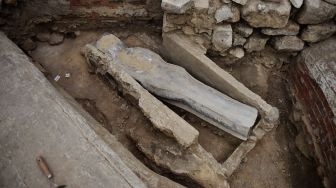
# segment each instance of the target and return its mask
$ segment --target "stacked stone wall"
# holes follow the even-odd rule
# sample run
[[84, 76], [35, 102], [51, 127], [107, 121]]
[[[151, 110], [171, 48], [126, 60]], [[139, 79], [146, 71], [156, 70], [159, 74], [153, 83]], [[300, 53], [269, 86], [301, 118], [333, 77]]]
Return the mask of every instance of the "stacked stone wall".
[[165, 11], [163, 21], [163, 33], [180, 32], [198, 42], [198, 44], [209, 51], [222, 56], [232, 56], [236, 58], [241, 58], [247, 53], [263, 50], [267, 44], [279, 51], [289, 52], [294, 54], [302, 50], [311, 43], [315, 43], [326, 39], [333, 35], [336, 31], [335, 17], [336, 13], [336, 1], [332, 0], [231, 0], [184, 0], [178, 2], [171, 0], [162, 0], [162, 7]]

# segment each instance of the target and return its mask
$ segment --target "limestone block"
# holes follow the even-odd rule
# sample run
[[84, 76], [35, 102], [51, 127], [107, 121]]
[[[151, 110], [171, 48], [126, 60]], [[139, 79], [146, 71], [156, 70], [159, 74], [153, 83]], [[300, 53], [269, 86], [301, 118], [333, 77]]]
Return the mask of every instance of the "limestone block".
[[284, 27], [287, 23], [290, 15], [291, 5], [289, 1], [287, 0], [280, 0], [280, 2], [267, 2], [260, 0], [250, 0], [247, 4], [242, 7], [242, 18], [248, 22], [251, 26], [256, 27], [263, 27], [280, 28]]
[[233, 38], [232, 40], [233, 33], [232, 30], [230, 23], [225, 25], [216, 26], [213, 32], [212, 41], [213, 47], [216, 51], [223, 52], [230, 48], [232, 45]]
[[314, 25], [308, 25], [303, 31], [301, 35], [301, 39], [307, 42], [317, 42], [328, 38], [334, 34], [335, 32], [336, 34], [336, 24], [333, 22], [328, 22], [326, 23]]
[[275, 37], [273, 42], [273, 46], [276, 50], [283, 51], [293, 52], [300, 51], [302, 50], [304, 46], [304, 42], [299, 38], [295, 36], [278, 36], [276, 37]]
[[170, 13], [181, 14], [185, 13], [188, 10], [193, 6], [193, 1], [191, 0], [162, 0], [161, 6], [163, 10]]
[[240, 34], [234, 33], [233, 36], [233, 46], [243, 46], [246, 42], [246, 38], [242, 37]]
[[274, 35], [297, 35], [299, 33], [300, 29], [300, 28], [299, 24], [298, 24], [293, 21], [289, 20], [289, 21], [285, 27], [281, 28], [276, 28], [278, 29], [272, 28], [264, 28], [260, 31], [264, 34], [273, 36]]
[[335, 6], [326, 2], [322, 0], [305, 0], [304, 3], [297, 16], [297, 22], [301, 24], [318, 24], [326, 21], [332, 18], [336, 15], [336, 4]]
[[238, 22], [240, 19], [240, 14], [239, 9], [231, 4], [226, 4], [220, 7], [220, 8], [216, 10], [215, 15], [216, 22], [219, 23], [223, 21], [232, 22]]
[[205, 11], [209, 9], [209, 0], [193, 0], [194, 2], [194, 6], [196, 10], [201, 11]]
[[254, 33], [254, 34], [250, 36], [247, 40], [247, 41], [244, 46], [245, 49], [249, 52], [256, 51], [260, 51], [264, 49], [267, 42], [269, 38], [269, 37], [256, 33]]
[[233, 31], [239, 34], [244, 37], [249, 37], [253, 32], [253, 28], [246, 24], [241, 22], [238, 23], [233, 25]]

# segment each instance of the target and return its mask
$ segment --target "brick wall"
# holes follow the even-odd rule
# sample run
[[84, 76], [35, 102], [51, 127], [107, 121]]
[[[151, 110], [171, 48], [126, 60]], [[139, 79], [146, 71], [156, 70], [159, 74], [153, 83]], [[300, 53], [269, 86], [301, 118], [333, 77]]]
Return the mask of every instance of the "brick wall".
[[304, 114], [302, 118], [305, 126], [304, 130], [310, 138], [311, 142], [309, 142], [310, 147], [315, 153], [315, 159], [320, 167], [319, 172], [321, 176], [325, 177], [324, 183], [332, 187], [336, 187], [336, 126], [334, 120], [335, 116], [324, 94], [319, 85], [311, 76], [309, 70], [303, 60], [296, 62], [291, 73], [292, 85], [294, 92], [295, 99], [300, 105]]

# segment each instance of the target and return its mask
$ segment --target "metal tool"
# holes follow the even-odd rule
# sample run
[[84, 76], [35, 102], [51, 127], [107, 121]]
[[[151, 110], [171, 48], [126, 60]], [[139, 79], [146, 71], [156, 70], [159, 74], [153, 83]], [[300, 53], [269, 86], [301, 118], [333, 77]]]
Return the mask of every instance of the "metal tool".
[[43, 158], [42, 156], [38, 156], [36, 159], [38, 165], [43, 174], [48, 178], [48, 180], [53, 187], [58, 188], [64, 188], [67, 186], [65, 185], [59, 185], [54, 182], [53, 176], [49, 168], [47, 163], [46, 162]]

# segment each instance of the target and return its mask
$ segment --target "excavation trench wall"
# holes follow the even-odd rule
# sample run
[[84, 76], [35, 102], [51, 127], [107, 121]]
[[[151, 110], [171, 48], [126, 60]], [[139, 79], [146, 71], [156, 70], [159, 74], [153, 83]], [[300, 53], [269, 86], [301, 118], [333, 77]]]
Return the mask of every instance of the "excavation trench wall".
[[79, 0], [34, 0], [30, 1], [13, 1], [17, 4], [5, 4], [4, 2], [0, 10], [0, 29], [6, 33], [12, 39], [16, 42], [21, 42], [25, 39], [30, 38], [34, 38], [39, 31], [50, 31], [64, 34], [84, 29], [93, 29], [115, 27], [122, 27], [129, 23], [142, 25], [151, 22], [156, 22], [160, 27], [162, 18], [162, 11], [160, 7], [160, 1], [152, 0], [111, 0], [113, 1], [101, 0], [95, 1], [91, 0], [87, 1]]

